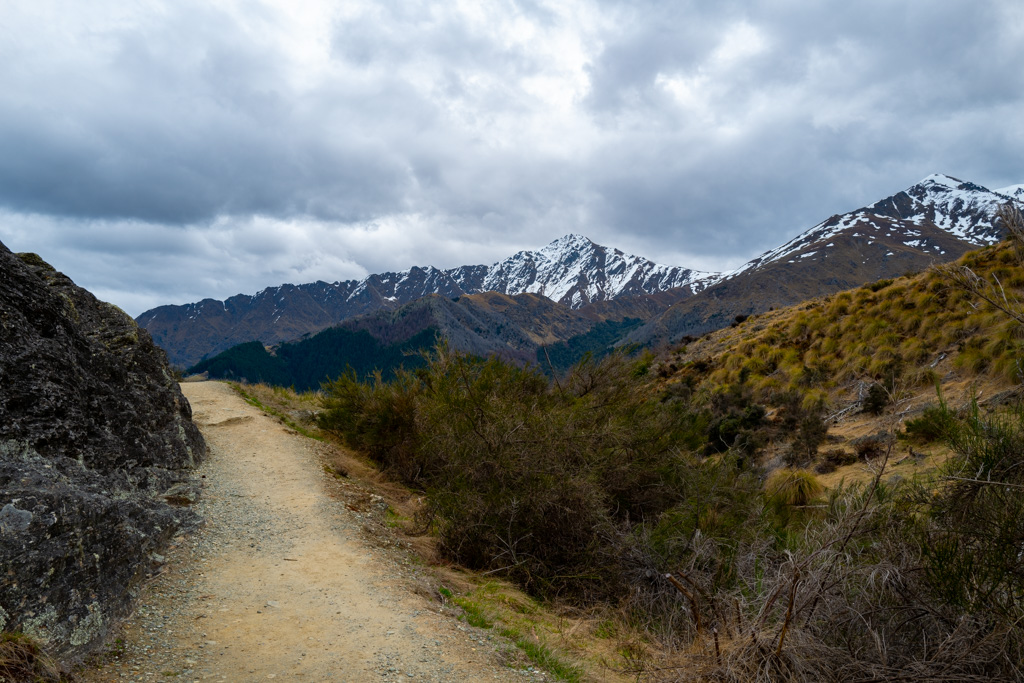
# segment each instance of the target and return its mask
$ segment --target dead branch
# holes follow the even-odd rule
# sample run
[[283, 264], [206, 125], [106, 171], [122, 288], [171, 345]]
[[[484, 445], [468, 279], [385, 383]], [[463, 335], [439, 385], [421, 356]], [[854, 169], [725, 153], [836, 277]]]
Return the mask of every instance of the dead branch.
[[700, 613], [698, 607], [697, 597], [690, 591], [678, 580], [671, 574], [664, 574], [665, 578], [679, 591], [688, 599], [691, 605], [691, 610], [694, 616], [695, 627], [698, 634], [702, 633], [702, 625]]

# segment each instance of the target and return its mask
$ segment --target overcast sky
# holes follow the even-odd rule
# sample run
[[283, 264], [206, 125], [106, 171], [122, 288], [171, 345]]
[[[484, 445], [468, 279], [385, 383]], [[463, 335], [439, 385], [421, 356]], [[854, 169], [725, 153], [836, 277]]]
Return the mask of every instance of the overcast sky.
[[0, 3], [0, 240], [14, 251], [34, 251], [101, 297], [136, 315], [156, 305], [225, 297], [287, 282], [334, 281], [417, 265], [488, 263], [573, 232], [659, 262], [707, 270], [732, 268], [832, 215], [863, 206], [939, 171], [992, 188], [1024, 182], [1024, 4], [1018, 0], [776, 0], [663, 2], [584, 0], [417, 1], [8, 0]]

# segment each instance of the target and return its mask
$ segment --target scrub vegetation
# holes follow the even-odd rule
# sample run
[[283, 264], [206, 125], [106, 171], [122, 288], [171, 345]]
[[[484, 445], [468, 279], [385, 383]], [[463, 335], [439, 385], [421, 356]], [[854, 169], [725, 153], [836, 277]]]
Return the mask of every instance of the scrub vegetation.
[[[351, 372], [325, 385], [319, 424], [425, 497], [420, 523], [437, 534], [441, 555], [466, 567], [509, 579], [539, 600], [605, 611], [602, 634], [631, 634], [617, 665], [644, 680], [812, 681], [831, 680], [1019, 680], [1024, 674], [1024, 466], [1024, 411], [1009, 404], [983, 411], [976, 402], [953, 408], [931, 387], [953, 376], [1019, 386], [1023, 335], [1013, 307], [1024, 283], [1019, 253], [1012, 241], [970, 254], [953, 266], [870, 285], [785, 311], [752, 317], [727, 330], [655, 358], [614, 354], [584, 361], [552, 380], [536, 368], [467, 356], [439, 344], [419, 369], [363, 380]], [[889, 428], [822, 452], [838, 419], [855, 413]], [[911, 477], [890, 476], [898, 453], [928, 447], [940, 449], [946, 460]], [[909, 390], [932, 391], [933, 404], [915, 412], [895, 412]], [[868, 475], [825, 486], [816, 472], [855, 467]], [[1006, 311], [978, 295], [998, 291]]]

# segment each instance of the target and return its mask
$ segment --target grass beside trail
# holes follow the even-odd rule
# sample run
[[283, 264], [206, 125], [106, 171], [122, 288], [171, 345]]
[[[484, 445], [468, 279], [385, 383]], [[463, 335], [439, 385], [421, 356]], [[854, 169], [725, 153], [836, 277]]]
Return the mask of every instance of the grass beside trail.
[[280, 419], [286, 426], [304, 436], [321, 442], [325, 441], [318, 428], [303, 425], [298, 422], [295, 413], [301, 409], [311, 410], [315, 409], [317, 399], [313, 393], [298, 394], [288, 389], [261, 384], [253, 385], [242, 385], [231, 381], [229, 385], [248, 403], [268, 414]]
[[471, 626], [492, 631], [514, 645], [528, 661], [538, 668], [545, 670], [558, 680], [572, 683], [590, 680], [588, 669], [601, 668], [609, 676], [615, 668], [624, 668], [626, 663], [615, 649], [617, 639], [610, 639], [600, 631], [599, 620], [588, 618], [569, 619], [556, 615], [534, 600], [503, 581], [482, 580], [459, 594], [441, 585], [439, 592], [445, 599], [462, 609], [465, 622]]

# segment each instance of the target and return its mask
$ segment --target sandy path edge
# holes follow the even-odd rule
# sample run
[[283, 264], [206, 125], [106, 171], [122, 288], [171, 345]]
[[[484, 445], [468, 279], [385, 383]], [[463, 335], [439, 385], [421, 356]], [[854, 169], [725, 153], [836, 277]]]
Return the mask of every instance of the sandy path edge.
[[547, 675], [504, 667], [503, 646], [443, 613], [439, 603], [410, 590], [410, 579], [421, 570], [403, 561], [401, 554], [374, 547], [363, 537], [361, 516], [330, 496], [331, 478], [323, 472], [317, 443], [291, 432], [243, 400], [225, 383], [206, 382], [182, 384], [210, 450], [197, 474], [205, 485], [197, 510], [208, 522], [193, 537], [179, 537], [169, 554], [165, 571], [144, 588], [136, 614], [122, 626], [122, 641], [105, 658], [103, 666], [78, 673], [83, 682], [122, 680], [216, 680], [249, 681], [273, 679], [320, 681], [417, 680], [438, 681], [547, 680]]

